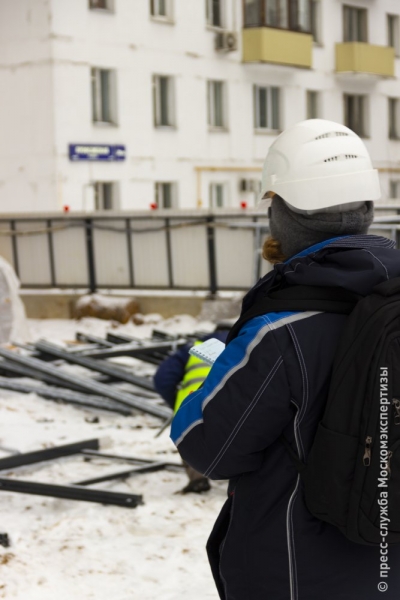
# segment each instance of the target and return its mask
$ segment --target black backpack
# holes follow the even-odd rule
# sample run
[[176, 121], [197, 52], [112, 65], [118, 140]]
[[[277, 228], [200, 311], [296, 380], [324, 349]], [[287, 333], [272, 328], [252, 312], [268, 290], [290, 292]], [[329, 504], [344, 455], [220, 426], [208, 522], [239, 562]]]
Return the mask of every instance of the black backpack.
[[326, 407], [306, 463], [302, 462], [289, 442], [282, 436], [282, 440], [302, 478], [307, 507], [314, 516], [339, 528], [348, 539], [361, 544], [375, 545], [400, 543], [400, 277], [377, 285], [370, 296], [362, 297], [339, 288], [321, 288], [309, 286], [294, 286], [269, 292], [244, 313], [233, 327], [228, 337], [227, 344], [236, 336], [244, 323], [254, 317], [274, 311], [293, 310], [313, 310], [349, 314], [335, 356]]

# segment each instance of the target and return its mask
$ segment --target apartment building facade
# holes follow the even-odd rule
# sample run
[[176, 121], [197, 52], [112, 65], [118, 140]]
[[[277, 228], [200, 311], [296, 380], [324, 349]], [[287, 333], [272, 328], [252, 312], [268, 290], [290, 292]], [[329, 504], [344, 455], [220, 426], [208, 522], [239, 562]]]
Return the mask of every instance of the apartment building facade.
[[166, 208], [230, 208], [253, 206], [258, 194], [261, 166], [269, 147], [280, 131], [302, 119], [320, 117], [344, 123], [362, 136], [380, 173], [384, 198], [400, 197], [400, 9], [398, 0], [70, 0], [2, 0], [0, 7], [0, 132], [0, 212], [135, 210]]

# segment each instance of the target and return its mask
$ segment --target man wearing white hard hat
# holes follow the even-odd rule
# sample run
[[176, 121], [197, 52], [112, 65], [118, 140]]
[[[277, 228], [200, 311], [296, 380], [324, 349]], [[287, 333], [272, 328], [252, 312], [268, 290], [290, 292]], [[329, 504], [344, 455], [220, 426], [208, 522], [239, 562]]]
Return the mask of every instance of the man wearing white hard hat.
[[373, 218], [373, 201], [380, 198], [379, 180], [364, 144], [353, 131], [337, 123], [318, 119], [301, 122], [281, 134], [270, 148], [263, 169], [262, 196], [270, 200], [270, 234], [262, 253], [275, 267], [250, 290], [244, 299], [241, 316], [230, 332], [225, 350], [218, 357], [202, 387], [183, 402], [172, 423], [171, 436], [184, 460], [210, 479], [229, 479], [228, 495], [206, 547], [220, 599], [230, 600], [398, 600], [400, 592], [400, 402], [400, 342], [400, 254], [392, 240], [367, 233]]

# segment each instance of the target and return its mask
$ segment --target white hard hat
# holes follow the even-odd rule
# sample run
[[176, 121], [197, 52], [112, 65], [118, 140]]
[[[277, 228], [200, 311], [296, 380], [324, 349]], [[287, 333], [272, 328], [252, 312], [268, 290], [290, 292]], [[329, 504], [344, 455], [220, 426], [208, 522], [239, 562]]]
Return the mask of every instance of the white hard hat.
[[283, 132], [275, 141], [270, 148], [263, 167], [262, 184], [262, 197], [271, 192], [279, 195], [288, 204], [295, 209], [302, 211], [316, 211], [353, 202], [379, 199], [381, 195], [378, 173], [373, 167], [367, 150], [360, 137], [347, 127], [331, 121], [320, 119], [311, 119], [300, 122]]

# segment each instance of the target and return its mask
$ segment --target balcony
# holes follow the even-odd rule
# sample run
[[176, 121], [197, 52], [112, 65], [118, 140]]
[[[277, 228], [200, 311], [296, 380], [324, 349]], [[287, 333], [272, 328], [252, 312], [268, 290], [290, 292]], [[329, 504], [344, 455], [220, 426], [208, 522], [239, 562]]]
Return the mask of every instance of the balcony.
[[259, 62], [298, 67], [303, 68], [312, 68], [312, 48], [313, 44], [312, 35], [289, 30], [269, 27], [252, 27], [244, 29], [242, 33], [243, 51], [243, 63]]
[[395, 67], [395, 50], [391, 47], [377, 46], [362, 42], [347, 42], [336, 44], [336, 73], [360, 73], [373, 75], [383, 77], [394, 77]]

